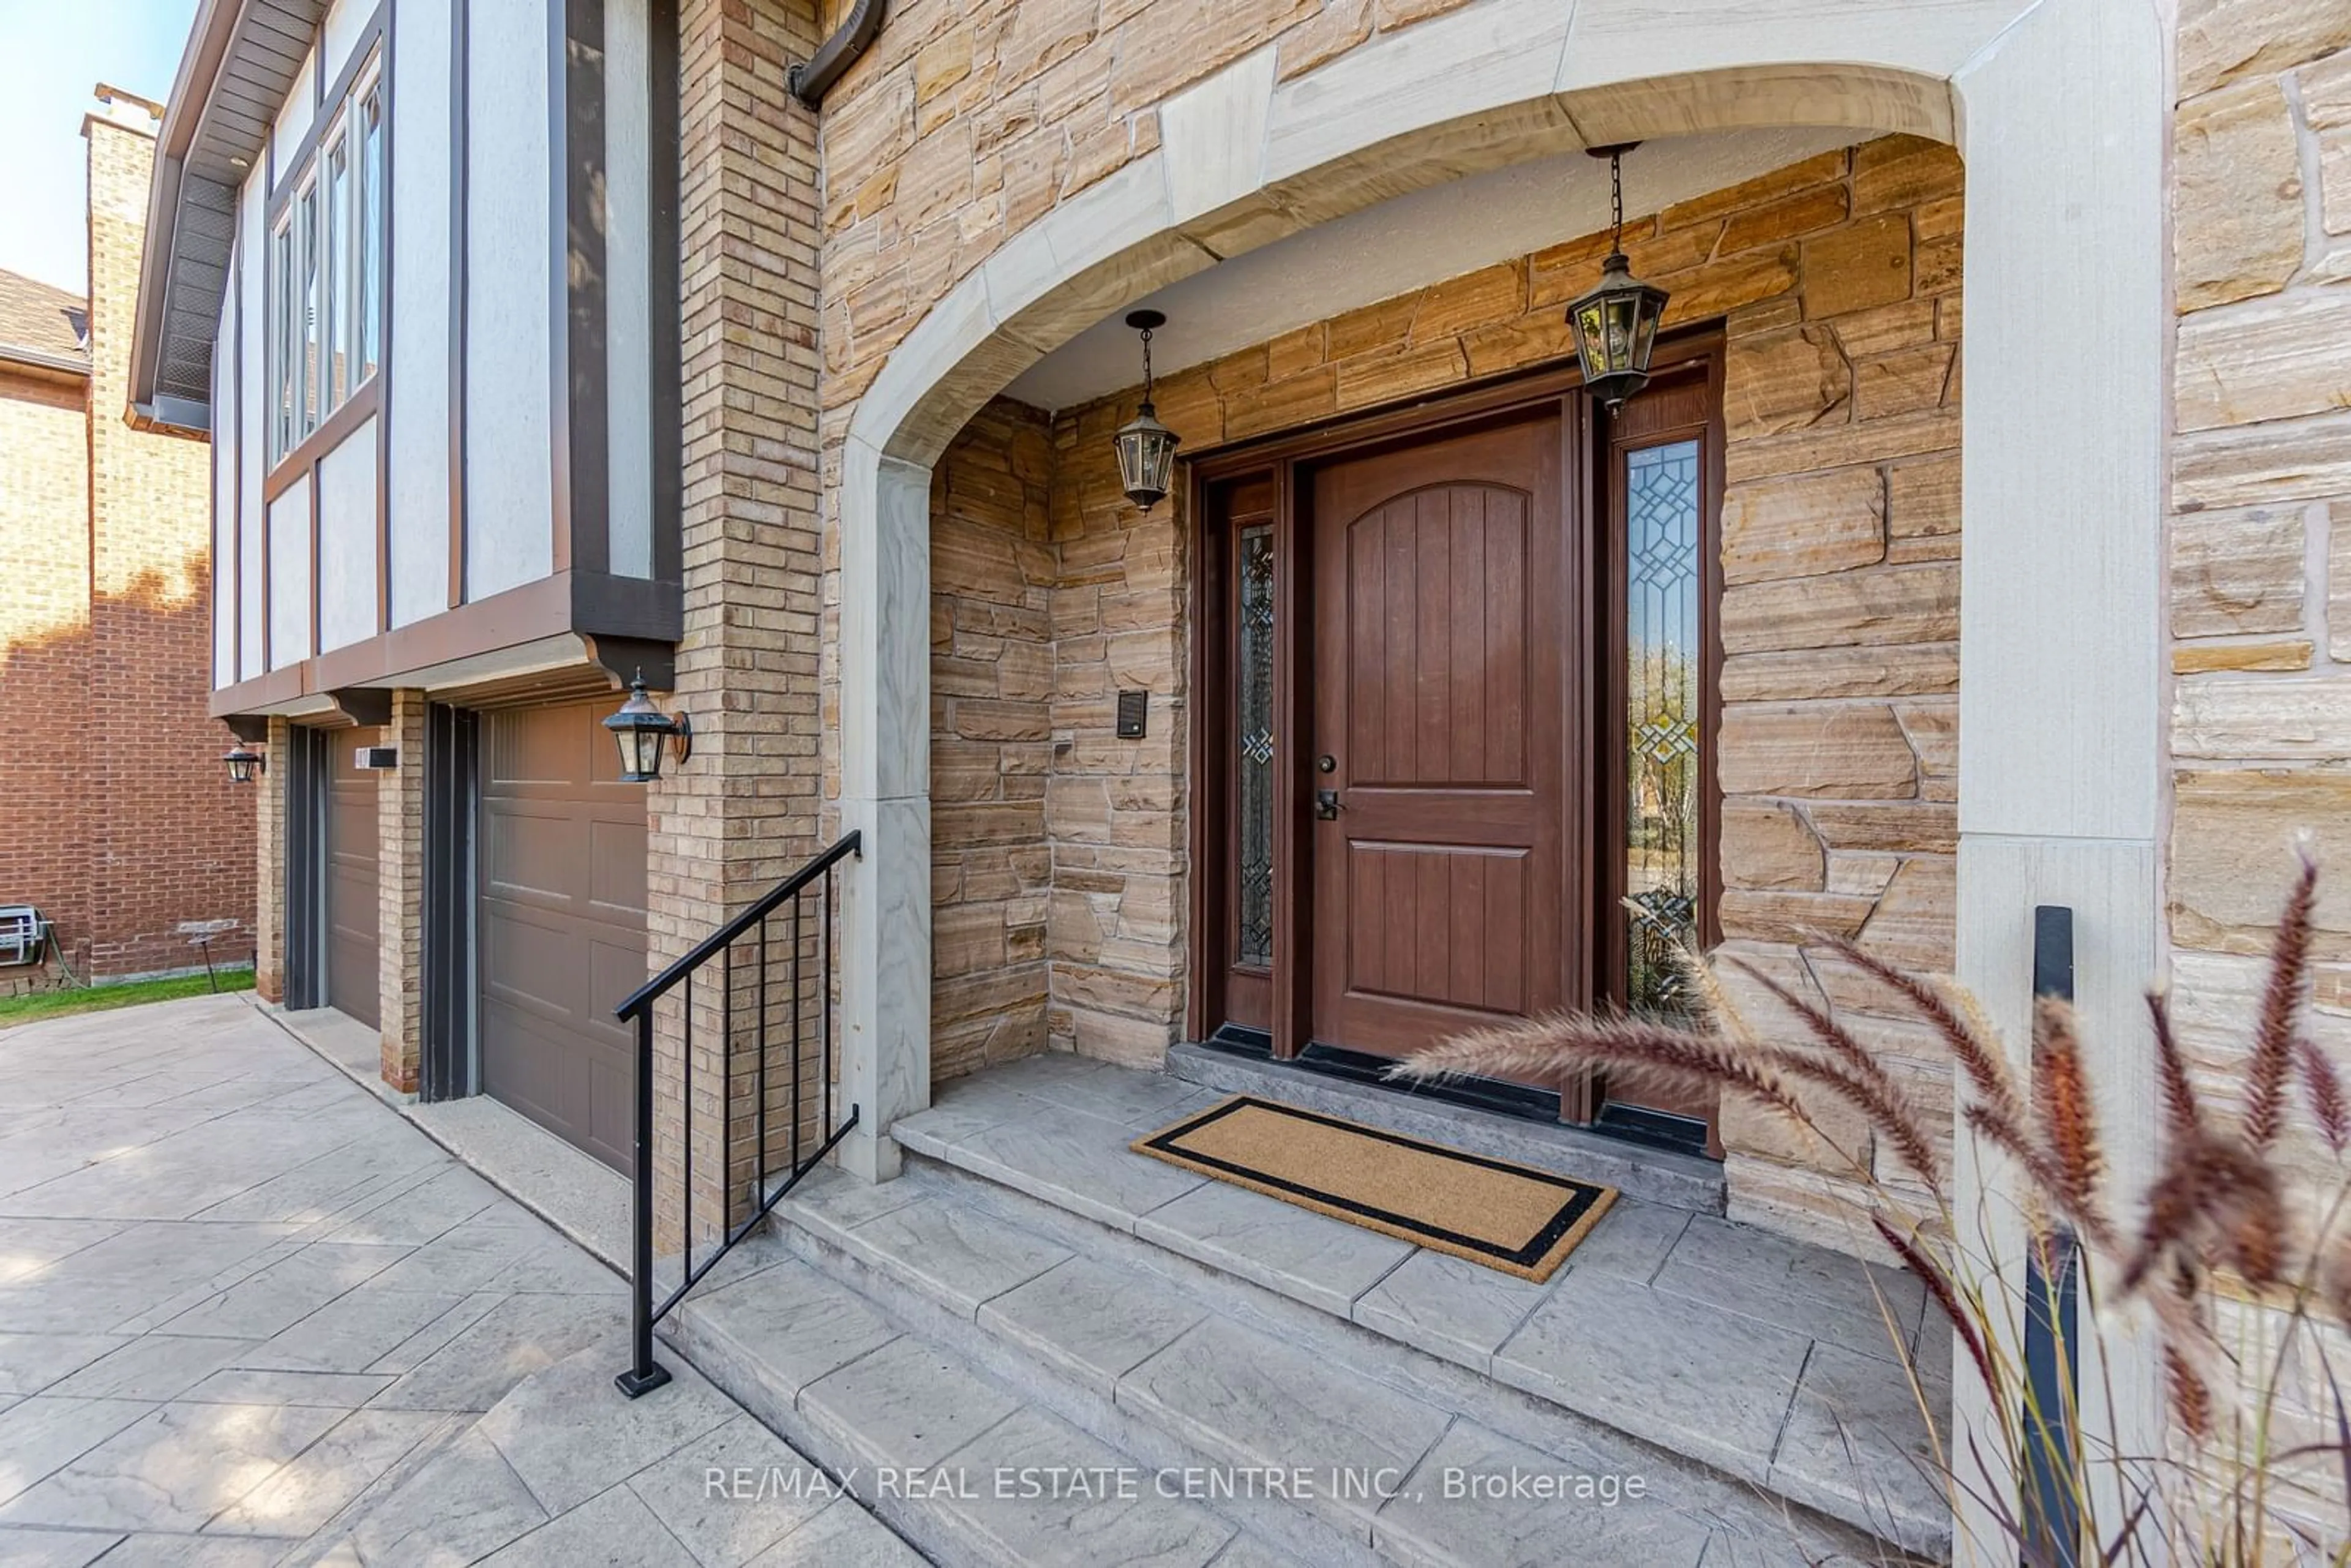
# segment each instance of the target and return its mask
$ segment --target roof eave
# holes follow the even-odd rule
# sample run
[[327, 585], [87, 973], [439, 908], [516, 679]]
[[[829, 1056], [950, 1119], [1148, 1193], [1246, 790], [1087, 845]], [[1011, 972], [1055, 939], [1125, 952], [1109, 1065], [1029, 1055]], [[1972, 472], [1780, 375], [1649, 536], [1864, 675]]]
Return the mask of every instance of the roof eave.
[[0, 369], [29, 372], [49, 378], [88, 381], [91, 368], [86, 359], [48, 353], [27, 346], [0, 343]]
[[178, 213], [183, 159], [214, 91], [242, 5], [241, 0], [201, 0], [159, 131], [149, 200], [129, 366], [129, 400], [134, 411], [155, 404], [156, 364], [160, 357]]

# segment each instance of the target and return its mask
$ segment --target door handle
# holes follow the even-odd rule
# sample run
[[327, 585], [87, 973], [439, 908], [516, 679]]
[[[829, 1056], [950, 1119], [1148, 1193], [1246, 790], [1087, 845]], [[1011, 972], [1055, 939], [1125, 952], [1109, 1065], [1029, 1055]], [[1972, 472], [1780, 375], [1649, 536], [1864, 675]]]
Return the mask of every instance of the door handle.
[[1317, 789], [1315, 796], [1315, 813], [1319, 820], [1336, 820], [1342, 809], [1338, 790], [1333, 789]]

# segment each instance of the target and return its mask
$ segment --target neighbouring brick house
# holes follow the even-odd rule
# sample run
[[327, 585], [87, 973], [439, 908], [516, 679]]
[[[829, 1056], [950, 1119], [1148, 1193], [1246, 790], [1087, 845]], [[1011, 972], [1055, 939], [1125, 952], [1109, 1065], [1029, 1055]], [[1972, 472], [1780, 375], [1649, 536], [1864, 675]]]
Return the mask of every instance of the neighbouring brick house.
[[0, 904], [35, 905], [54, 925], [55, 949], [38, 965], [0, 967], [0, 988], [13, 990], [183, 970], [204, 964], [189, 928], [210, 928], [214, 962], [243, 963], [252, 957], [254, 865], [251, 821], [220, 766], [220, 729], [207, 716], [202, 659], [212, 632], [207, 447], [181, 434], [142, 432], [126, 422], [125, 386], [159, 105], [106, 87], [83, 126], [88, 155], [89, 296], [87, 300], [16, 274], [0, 274], [0, 624], [6, 644], [0, 677], [0, 720], [25, 737], [0, 824]]
[[[1718, 942], [1852, 1024], [1943, 1128], [1958, 1125], [1949, 1061], [1813, 937], [1833, 932], [1906, 967], [1956, 973], [2022, 1039], [2041, 905], [2071, 911], [2079, 1005], [2113, 1051], [2111, 1126], [2153, 1128], [2152, 1086], [2134, 1067], [2142, 987], [2168, 979], [2213, 1095], [2234, 1093], [2234, 1045], [2297, 831], [2339, 857], [2351, 810], [2351, 18], [2324, 0], [2186, 0], [2176, 16], [2105, 0], [1765, 7], [1719, 0], [1285, 0], [810, 5], [788, 0], [249, 0], [209, 10], [166, 119], [131, 401], [215, 434], [214, 712], [269, 758], [256, 794], [262, 991], [375, 1030], [386, 1083], [432, 1098], [488, 1094], [648, 1183], [663, 1252], [746, 1216], [762, 1176], [823, 1138], [852, 1177], [887, 1184], [905, 1153], [1143, 1237], [1120, 1159], [1044, 1176], [1023, 1161], [1080, 1160], [1064, 1111], [1009, 1116], [1005, 1096], [1070, 1069], [1301, 1096], [1362, 1082], [1411, 1044], [1495, 1017], [1644, 998], [1659, 930]], [[1530, 1146], [1815, 1270], [1822, 1249], [1871, 1253], [1853, 1171], [1736, 1108], [1585, 1080], [1490, 1085], [1411, 1124]], [[1401, 1329], [1161, 1226], [1156, 1244], [1351, 1321], [1400, 1360], [1428, 1354], [1910, 1545], [1950, 1546], [1934, 1503], [1888, 1521], [1866, 1486], [1804, 1472], [1777, 1417], [1868, 1404], [1799, 1338], [1754, 1442], [1513, 1367], [1504, 1346]], [[1623, 144], [1630, 265], [1671, 294], [1652, 382], [1618, 410], [1583, 390], [1564, 312], [1611, 249], [1605, 147]], [[614, 1005], [847, 834], [808, 925], [652, 1009], [646, 1075]], [[1111, 444], [1143, 398], [1135, 308], [1162, 312], [1154, 401], [1184, 460], [1164, 505], [1133, 503]], [[636, 674], [693, 732], [650, 782], [623, 778], [602, 724]], [[2321, 906], [2318, 1030], [2351, 1050], [2351, 900]], [[1664, 1390], [1693, 1339], [1751, 1330], [1750, 1300], [1624, 1357]], [[2156, 1380], [2136, 1363], [2115, 1384], [2128, 1422], [2156, 1421]], [[893, 1521], [953, 1558], [962, 1525], [919, 1510]], [[768, 1065], [769, 1031], [831, 1027], [819, 1051]], [[1183, 1442], [1071, 1416], [1113, 1447]], [[2115, 1161], [2134, 1180], [2152, 1140], [2118, 1132]]]

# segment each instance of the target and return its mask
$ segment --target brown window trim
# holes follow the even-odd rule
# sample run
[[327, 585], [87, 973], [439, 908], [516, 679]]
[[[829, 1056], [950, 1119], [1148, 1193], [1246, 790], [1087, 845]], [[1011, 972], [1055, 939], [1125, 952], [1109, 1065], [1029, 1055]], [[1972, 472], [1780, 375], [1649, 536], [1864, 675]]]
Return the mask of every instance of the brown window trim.
[[262, 488], [265, 507], [276, 500], [380, 410], [383, 377], [381, 366], [322, 423], [266, 472]]
[[[337, 79], [314, 94], [312, 118], [293, 152], [274, 162], [270, 172], [272, 183], [264, 205], [263, 231], [274, 229], [311, 165], [320, 137], [343, 110], [353, 87], [386, 35], [386, 7], [380, 3], [356, 37]], [[323, 24], [311, 44], [314, 50], [323, 42]], [[318, 67], [314, 57], [312, 69], [315, 84]], [[389, 96], [387, 92], [387, 120], [389, 117]]]

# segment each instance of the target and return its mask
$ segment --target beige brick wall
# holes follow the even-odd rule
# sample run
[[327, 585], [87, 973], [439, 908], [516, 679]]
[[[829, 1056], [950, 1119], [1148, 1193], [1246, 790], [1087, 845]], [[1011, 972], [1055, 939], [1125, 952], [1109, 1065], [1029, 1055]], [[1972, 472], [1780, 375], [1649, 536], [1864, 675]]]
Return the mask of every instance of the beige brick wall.
[[284, 717], [271, 717], [263, 750], [266, 766], [252, 788], [256, 851], [254, 862], [258, 895], [255, 907], [256, 988], [263, 1000], [284, 1003], [286, 977], [287, 814], [287, 779], [290, 760], [290, 725]]
[[420, 689], [398, 689], [393, 692], [391, 719], [380, 743], [397, 748], [397, 768], [378, 777], [380, 1072], [383, 1083], [402, 1093], [418, 1090], [423, 1031], [423, 932], [426, 780], [425, 742], [427, 694]]
[[[678, 956], [820, 848], [823, 794], [818, 687], [821, 561], [817, 444], [817, 156], [815, 118], [786, 92], [785, 71], [815, 46], [811, 9], [774, 0], [684, 0], [680, 8], [684, 624], [673, 706], [694, 720], [694, 760], [649, 788], [649, 949], [655, 967]], [[739, 1204], [751, 1181], [750, 1105], [737, 1106], [738, 1145], [722, 1152], [720, 988], [697, 986], [694, 1117], [696, 1232], [705, 1238], [720, 1217], [722, 1172], [730, 1202]], [[682, 1019], [676, 1004], [662, 1008], [655, 1089], [657, 1124], [676, 1126], [684, 1092]], [[683, 1144], [664, 1138], [655, 1158], [664, 1205], [674, 1205], [683, 1179]], [[789, 1075], [778, 1072], [769, 1083], [771, 1142], [789, 1137]], [[755, 978], [738, 966], [738, 1015], [749, 1013]], [[679, 1214], [663, 1212], [663, 1249], [677, 1241]], [[747, 1030], [731, 1045], [747, 1067]]]
[[[1936, 970], [1950, 967], [1955, 872], [1960, 165], [1949, 148], [1890, 137], [1815, 158], [1633, 221], [1626, 237], [1635, 269], [1673, 290], [1672, 321], [1726, 321], [1722, 928], [1734, 948], [1846, 1015], [1895, 1061], [1939, 1123], [1949, 1123], [1949, 1068], [1917, 1032], [1867, 1010], [1880, 1004], [1801, 940], [1809, 931], [1835, 930], [1896, 961]], [[1136, 1065], [1155, 1065], [1183, 1022], [1186, 837], [1186, 528], [1179, 498], [1143, 517], [1120, 494], [1110, 434], [1134, 410], [1132, 393], [1058, 417], [1050, 481], [1050, 768], [1043, 820], [1050, 853], [1050, 1043]], [[1607, 236], [1593, 235], [1360, 309], [1163, 380], [1156, 406], [1192, 452], [1558, 361], [1573, 350], [1562, 307], [1594, 277]], [[1002, 488], [991, 526], [953, 498], [1002, 476], [1002, 432], [1020, 429], [1019, 406], [998, 400], [948, 452], [935, 504], [934, 720], [946, 727], [982, 680], [961, 629], [977, 619], [972, 581], [1028, 603], [1042, 562]], [[1725, 1121], [1735, 1207], [1750, 1216], [1851, 1241], [1802, 1151], [1761, 1119], [1733, 1112]], [[973, 789], [1028, 798], [1026, 739], [984, 755], [943, 727], [934, 731], [939, 821]], [[1011, 928], [970, 900], [940, 918], [940, 995], [980, 956], [1013, 946]], [[1135, 685], [1154, 692], [1153, 727], [1143, 743], [1114, 738], [1114, 693]], [[955, 885], [965, 847], [942, 828], [935, 858], [942, 890]], [[941, 1051], [939, 1077], [978, 1062]]]

